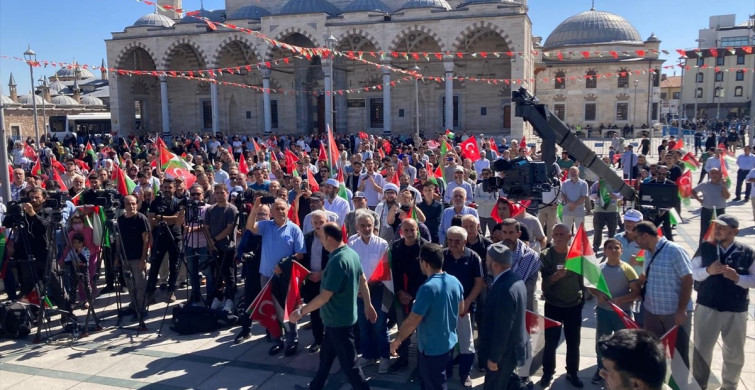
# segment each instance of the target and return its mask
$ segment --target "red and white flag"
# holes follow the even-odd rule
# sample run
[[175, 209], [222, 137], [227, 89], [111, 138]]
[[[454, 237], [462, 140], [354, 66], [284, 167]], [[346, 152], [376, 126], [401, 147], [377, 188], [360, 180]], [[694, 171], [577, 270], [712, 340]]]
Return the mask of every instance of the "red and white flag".
[[480, 152], [478, 147], [477, 142], [474, 136], [473, 136], [468, 139], [460, 144], [462, 151], [461, 153], [463, 157], [471, 159], [472, 161], [476, 161], [480, 159]]
[[280, 338], [282, 334], [278, 317], [276, 313], [275, 305], [271, 287], [271, 281], [267, 283], [247, 309], [246, 313], [250, 315], [250, 319], [256, 320], [264, 327], [268, 330], [272, 338]]
[[391, 260], [391, 253], [389, 249], [384, 254], [379, 262], [368, 278], [368, 283], [382, 282], [384, 287], [382, 301], [382, 311], [387, 313], [392, 305], [394, 298], [395, 291], [391, 268], [390, 266]]
[[530, 376], [536, 373], [542, 365], [544, 355], [545, 337], [545, 333], [548, 328], [559, 327], [563, 324], [561, 323], [528, 310], [526, 313], [525, 323], [526, 329], [530, 337], [530, 345], [532, 349], [530, 357], [526, 360], [524, 365], [517, 368], [519, 376]]
[[306, 268], [296, 261], [292, 261], [291, 276], [290, 274], [289, 284], [287, 292], [283, 320], [288, 322], [290, 313], [293, 312], [302, 300], [300, 288], [304, 280], [310, 272]]

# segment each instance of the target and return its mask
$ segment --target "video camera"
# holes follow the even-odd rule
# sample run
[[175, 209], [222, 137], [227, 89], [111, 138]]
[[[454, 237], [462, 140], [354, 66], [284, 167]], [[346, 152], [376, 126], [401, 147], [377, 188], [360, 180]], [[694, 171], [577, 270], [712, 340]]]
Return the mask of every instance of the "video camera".
[[81, 203], [91, 205], [102, 206], [108, 208], [115, 208], [120, 207], [121, 203], [122, 197], [115, 189], [86, 189], [81, 195]]
[[25, 213], [23, 209], [23, 203], [26, 203], [30, 200], [28, 198], [17, 201], [11, 201], [6, 204], [6, 212], [2, 224], [3, 227], [10, 228], [14, 227], [20, 224], [24, 221]]
[[207, 204], [205, 202], [193, 199], [183, 198], [178, 202], [178, 206], [183, 207], [186, 211], [186, 223], [192, 223], [199, 222], [200, 216], [200, 208], [205, 206]]
[[552, 187], [552, 182], [549, 177], [547, 167], [544, 162], [532, 162], [523, 157], [508, 161], [501, 159], [497, 160], [492, 163], [492, 167], [495, 171], [504, 173], [504, 177], [492, 177], [483, 182], [483, 190], [487, 192], [494, 192], [502, 189], [506, 194], [508, 198], [513, 200], [530, 199], [537, 199], [542, 200], [542, 193], [550, 191]]

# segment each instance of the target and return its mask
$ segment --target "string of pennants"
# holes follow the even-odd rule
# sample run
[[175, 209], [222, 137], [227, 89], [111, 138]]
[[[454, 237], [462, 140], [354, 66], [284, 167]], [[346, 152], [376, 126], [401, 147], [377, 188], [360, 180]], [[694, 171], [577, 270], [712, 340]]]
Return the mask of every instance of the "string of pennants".
[[[278, 94], [296, 94], [331, 95], [330, 91], [322, 90], [298, 90], [275, 88], [264, 88], [260, 86], [224, 81], [217, 78], [227, 74], [241, 75], [243, 70], [252, 71], [283, 64], [289, 64], [291, 60], [302, 56], [293, 56], [274, 60], [242, 65], [233, 67], [193, 70], [133, 70], [113, 68], [103, 68], [121, 76], [141, 76], [178, 78], [227, 86], [243, 88], [263, 92]], [[385, 83], [378, 83], [362, 87], [331, 91], [334, 95], [350, 94], [381, 90], [389, 83], [392, 87], [407, 81], [415, 79], [439, 83], [444, 83], [447, 77], [425, 76], [416, 73]], [[647, 69], [622, 72], [562, 77], [543, 77], [538, 80], [547, 83], [553, 80], [558, 82], [569, 81], [579, 81], [591, 79], [606, 79], [622, 77], [633, 75], [652, 75], [656, 73], [657, 69]], [[23, 58], [12, 56], [0, 55], [0, 59], [7, 59], [21, 61], [36, 67], [45, 67], [50, 66], [71, 69], [78, 67], [84, 69], [103, 70], [101, 66], [65, 62], [59, 61], [39, 60], [31, 63]], [[454, 76], [449, 79], [464, 82], [478, 82], [493, 85], [506, 84], [504, 85], [534, 83], [537, 79], [515, 79], [460, 76]], [[736, 67], [726, 68], [722, 67], [702, 65], [703, 66], [685, 66], [686, 71], [694, 69], [729, 72], [755, 72], [754, 68]], [[668, 69], [679, 65], [662, 67]]]

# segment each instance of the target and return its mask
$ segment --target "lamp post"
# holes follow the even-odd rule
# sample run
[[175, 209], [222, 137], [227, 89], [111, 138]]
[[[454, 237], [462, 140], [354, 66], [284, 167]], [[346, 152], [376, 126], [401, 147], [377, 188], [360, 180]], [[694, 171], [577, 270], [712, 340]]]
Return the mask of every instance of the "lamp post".
[[636, 125], [636, 121], [637, 101], [637, 88], [639, 83], [639, 79], [635, 79], [634, 82], [634, 97], [633, 112], [632, 125]]
[[48, 133], [46, 113], [46, 96], [48, 85], [46, 75], [38, 80], [41, 86], [42, 86], [43, 110], [43, 129], [44, 135]]
[[333, 130], [334, 115], [334, 83], [335, 79], [334, 74], [334, 51], [337, 40], [332, 34], [328, 34], [326, 41], [327, 46], [330, 51], [329, 72], [330, 76], [329, 91], [329, 96], [326, 96], [326, 124], [329, 129]]
[[[7, 138], [5, 125], [4, 112], [5, 105], [2, 103], [2, 99], [0, 99], [0, 172], [0, 184], [2, 184], [2, 188], [0, 190], [0, 196], [2, 197], [2, 201], [7, 202], [11, 201], [10, 176], [8, 166], [9, 162], [8, 158], [7, 143]], [[2, 92], [0, 92], [0, 96], [2, 96]]]
[[[420, 138], [419, 101], [418, 78], [415, 74], [414, 82], [415, 96], [415, 141], [418, 141]], [[415, 62], [415, 65], [411, 68], [415, 73], [419, 73], [420, 69]]]
[[37, 148], [40, 148], [40, 141], [38, 125], [38, 121], [36, 101], [36, 96], [34, 92], [34, 87], [35, 83], [34, 80], [33, 67], [36, 62], [36, 53], [28, 46], [27, 50], [23, 53], [25, 61], [29, 64], [30, 72], [30, 82], [31, 94], [33, 109], [34, 126], [35, 134], [35, 140]]

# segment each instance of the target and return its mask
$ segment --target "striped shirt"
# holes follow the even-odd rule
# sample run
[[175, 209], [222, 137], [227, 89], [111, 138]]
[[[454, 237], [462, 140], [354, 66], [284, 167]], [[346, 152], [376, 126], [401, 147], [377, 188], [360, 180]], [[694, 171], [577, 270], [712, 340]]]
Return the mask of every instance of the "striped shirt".
[[[645, 309], [656, 315], [671, 315], [676, 313], [682, 288], [682, 278], [688, 275], [692, 275], [691, 261], [689, 255], [680, 245], [661, 237], [657, 243], [655, 258], [647, 253], [643, 272], [647, 277], [644, 301]], [[692, 311], [691, 298], [687, 304], [687, 310]], [[647, 271], [650, 266], [650, 272]]]
[[388, 243], [383, 239], [375, 235], [371, 235], [368, 243], [365, 243], [363, 239], [358, 235], [353, 235], [348, 240], [348, 246], [356, 252], [359, 256], [365, 278], [369, 280], [383, 256], [385, 255], [388, 249]]

